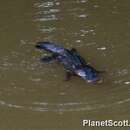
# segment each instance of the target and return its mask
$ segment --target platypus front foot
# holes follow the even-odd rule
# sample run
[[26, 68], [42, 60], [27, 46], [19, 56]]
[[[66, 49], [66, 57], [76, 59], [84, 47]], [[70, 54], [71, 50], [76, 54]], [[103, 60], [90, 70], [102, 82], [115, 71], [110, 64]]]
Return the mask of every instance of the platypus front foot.
[[65, 81], [69, 81], [71, 79], [72, 75], [72, 73], [68, 71], [67, 71], [65, 75]]

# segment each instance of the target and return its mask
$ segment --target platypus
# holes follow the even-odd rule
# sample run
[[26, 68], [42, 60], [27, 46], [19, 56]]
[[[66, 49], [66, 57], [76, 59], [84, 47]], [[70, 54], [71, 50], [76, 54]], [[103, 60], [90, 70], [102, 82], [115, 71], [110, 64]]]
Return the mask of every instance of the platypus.
[[98, 71], [95, 69], [85, 61], [83, 57], [80, 56], [80, 55], [75, 48], [69, 49], [64, 48], [62, 45], [57, 44], [50, 42], [39, 42], [36, 44], [36, 48], [45, 50], [46, 51], [51, 53], [51, 56], [45, 56], [42, 58], [40, 59], [44, 62], [49, 62], [55, 60], [61, 63], [64, 67], [66, 71], [66, 80], [69, 80], [71, 76], [73, 76], [75, 75], [80, 77], [90, 83], [90, 82], [93, 83], [99, 82], [101, 79], [99, 75], [99, 71]]

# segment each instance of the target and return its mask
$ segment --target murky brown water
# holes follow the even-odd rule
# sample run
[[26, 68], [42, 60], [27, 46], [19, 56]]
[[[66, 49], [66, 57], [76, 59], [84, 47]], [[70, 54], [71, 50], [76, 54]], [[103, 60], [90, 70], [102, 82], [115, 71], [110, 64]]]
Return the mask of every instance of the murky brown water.
[[[103, 0], [41, 0], [35, 1], [36, 0], [8, 1], [10, 0], [1, 2], [0, 7], [0, 18], [1, 16], [0, 25], [0, 74], [0, 130], [64, 130], [68, 129], [70, 130], [95, 129], [93, 128], [83, 128], [81, 124], [82, 119], [104, 120], [109, 119], [122, 120], [126, 119], [130, 120], [130, 60], [130, 35], [130, 10], [129, 6], [130, 2], [129, 0], [111, 0], [107, 1]], [[71, 81], [68, 82], [64, 81], [64, 70], [62, 66], [55, 63], [49, 64], [40, 63], [38, 58], [47, 53], [39, 51], [34, 48], [36, 41], [47, 40], [59, 43], [69, 48], [74, 47], [80, 52], [83, 57], [100, 70], [107, 70], [107, 73], [103, 74], [104, 83], [99, 85], [93, 85], [89, 84], [77, 77], [73, 77]], [[103, 128], [106, 130], [111, 128]], [[127, 130], [128, 128], [123, 129]]]

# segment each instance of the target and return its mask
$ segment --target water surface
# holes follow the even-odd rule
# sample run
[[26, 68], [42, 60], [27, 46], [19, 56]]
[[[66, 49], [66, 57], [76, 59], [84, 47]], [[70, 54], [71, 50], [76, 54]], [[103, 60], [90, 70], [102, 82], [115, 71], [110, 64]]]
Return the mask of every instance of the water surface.
[[[79, 130], [83, 128], [81, 124], [82, 119], [104, 120], [108, 119], [119, 120], [130, 119], [130, 104], [129, 106], [130, 98], [130, 63], [129, 59], [130, 51], [129, 36], [130, 30], [129, 1], [113, 0], [106, 1], [102, 0], [67, 0], [63, 1], [59, 0], [40, 0], [36, 1], [32, 0], [26, 1], [25, 0], [21, 1], [16, 0], [12, 1], [1, 2], [0, 9], [0, 14], [1, 18], [0, 25], [0, 34], [1, 36], [0, 41], [1, 45], [0, 50], [0, 125], [0, 130], [39, 130], [48, 129], [46, 130], [54, 129], [58, 130], [75, 129]], [[39, 58], [47, 53], [38, 50], [34, 47], [37, 41], [45, 41], [45, 40], [59, 43], [68, 48], [76, 48], [84, 58], [96, 68], [100, 70], [106, 70], [107, 72], [102, 75], [104, 82], [99, 85], [92, 85], [77, 77], [73, 77], [69, 82], [64, 81], [65, 72], [63, 66], [56, 64], [58, 63], [46, 64], [40, 62]]]

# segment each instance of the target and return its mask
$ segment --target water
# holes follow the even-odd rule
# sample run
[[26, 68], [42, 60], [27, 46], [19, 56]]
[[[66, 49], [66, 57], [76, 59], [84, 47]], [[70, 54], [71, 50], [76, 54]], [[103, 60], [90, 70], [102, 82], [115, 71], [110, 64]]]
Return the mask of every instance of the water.
[[[129, 106], [130, 98], [130, 63], [129, 59], [130, 49], [129, 40], [130, 42], [129, 32], [130, 21], [129, 10], [129, 1], [113, 0], [106, 1], [102, 0], [70, 0], [66, 1], [56, 0], [42, 0], [36, 1], [32, 0], [26, 1], [16, 1], [11, 1], [1, 2], [0, 9], [0, 14], [1, 18], [0, 25], [0, 34], [1, 36], [0, 41], [1, 45], [0, 50], [0, 130], [51, 130], [49, 129], [58, 130], [75, 129], [80, 130], [84, 129], [81, 124], [82, 119], [104, 120], [108, 119], [119, 120], [130, 119], [130, 104]], [[68, 48], [75, 47], [86, 60], [99, 70], [106, 70], [107, 72], [102, 75], [104, 82], [99, 85], [92, 85], [87, 83], [78, 77], [74, 77], [68, 82], [64, 81], [64, 68], [56, 63], [48, 64], [40, 63], [39, 58], [44, 55], [46, 55], [46, 52], [42, 52], [34, 48], [36, 41], [44, 41], [46, 40], [56, 42]], [[110, 128], [104, 128], [105, 130]], [[123, 128], [126, 130], [129, 128]]]

